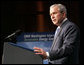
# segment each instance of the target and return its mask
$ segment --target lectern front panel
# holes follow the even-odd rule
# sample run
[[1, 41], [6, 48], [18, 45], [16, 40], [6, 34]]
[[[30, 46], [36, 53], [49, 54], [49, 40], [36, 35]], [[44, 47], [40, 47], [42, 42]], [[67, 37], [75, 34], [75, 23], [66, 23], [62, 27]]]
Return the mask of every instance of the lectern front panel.
[[12, 45], [7, 42], [5, 42], [4, 45], [4, 47], [2, 59], [2, 64], [42, 64], [42, 59], [39, 55], [35, 55], [34, 52], [23, 48]]

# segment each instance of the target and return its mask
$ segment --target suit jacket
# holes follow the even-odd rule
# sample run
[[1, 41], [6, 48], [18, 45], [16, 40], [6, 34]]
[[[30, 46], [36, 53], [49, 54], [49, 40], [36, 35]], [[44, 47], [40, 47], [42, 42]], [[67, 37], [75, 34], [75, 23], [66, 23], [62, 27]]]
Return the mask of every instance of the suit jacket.
[[78, 27], [73, 23], [68, 20], [67, 20], [61, 25], [60, 30], [60, 31], [57, 37], [54, 37], [54, 40], [50, 50], [49, 55], [50, 55], [49, 58], [50, 61], [49, 62], [53, 64], [78, 64], [79, 62], [79, 49], [80, 45], [79, 47], [80, 43], [79, 45], [80, 41], [80, 31]]

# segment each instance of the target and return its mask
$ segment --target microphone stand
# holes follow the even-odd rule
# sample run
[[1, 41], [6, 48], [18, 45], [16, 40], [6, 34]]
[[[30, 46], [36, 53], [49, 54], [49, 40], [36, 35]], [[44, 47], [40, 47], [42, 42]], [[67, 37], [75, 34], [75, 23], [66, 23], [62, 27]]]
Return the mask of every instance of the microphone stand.
[[16, 43], [18, 41], [16, 40], [17, 36], [19, 36], [22, 32], [22, 30], [18, 29], [20, 30], [17, 30], [13, 33], [12, 34], [7, 36], [4, 40], [5, 42], [9, 42]]

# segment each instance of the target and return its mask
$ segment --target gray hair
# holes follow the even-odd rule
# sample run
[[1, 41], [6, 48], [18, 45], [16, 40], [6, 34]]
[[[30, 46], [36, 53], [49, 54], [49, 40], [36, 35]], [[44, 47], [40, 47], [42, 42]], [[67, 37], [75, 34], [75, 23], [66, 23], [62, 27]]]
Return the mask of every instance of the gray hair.
[[49, 7], [51, 8], [57, 6], [59, 11], [61, 12], [59, 13], [61, 13], [65, 12], [67, 16], [67, 10], [65, 6], [61, 4], [54, 4]]

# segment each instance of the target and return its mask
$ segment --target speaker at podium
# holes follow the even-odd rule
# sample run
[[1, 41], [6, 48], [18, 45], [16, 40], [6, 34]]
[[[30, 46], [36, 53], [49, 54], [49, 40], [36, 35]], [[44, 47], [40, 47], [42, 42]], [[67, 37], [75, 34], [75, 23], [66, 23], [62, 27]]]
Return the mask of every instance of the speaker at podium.
[[5, 42], [4, 44], [3, 53], [2, 60], [2, 64], [42, 64], [43, 62], [41, 56], [39, 55], [34, 54], [34, 52], [30, 50], [27, 50], [27, 49], [14, 45], [8, 43], [10, 42]]

